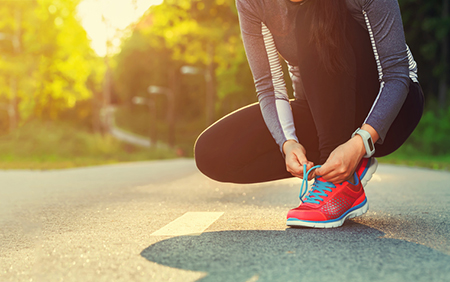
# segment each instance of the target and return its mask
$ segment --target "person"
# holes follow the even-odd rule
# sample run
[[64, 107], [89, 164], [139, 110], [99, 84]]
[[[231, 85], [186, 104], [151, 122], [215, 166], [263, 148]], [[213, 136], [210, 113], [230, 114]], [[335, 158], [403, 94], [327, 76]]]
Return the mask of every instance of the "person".
[[[301, 192], [301, 204], [287, 213], [287, 225], [326, 228], [341, 226], [346, 219], [364, 214], [369, 209], [364, 187], [376, 170], [377, 162], [375, 158], [387, 155], [398, 149], [415, 129], [422, 115], [424, 98], [418, 79], [417, 66], [405, 39], [398, 0], [236, 0], [243, 42], [256, 87], [258, 102], [238, 110], [224, 117], [205, 130], [198, 138], [195, 145], [195, 158], [198, 169], [207, 176], [217, 181], [238, 183], [254, 183], [296, 177], [315, 180], [308, 193]], [[279, 55], [287, 62], [293, 86], [295, 99], [289, 100]]]

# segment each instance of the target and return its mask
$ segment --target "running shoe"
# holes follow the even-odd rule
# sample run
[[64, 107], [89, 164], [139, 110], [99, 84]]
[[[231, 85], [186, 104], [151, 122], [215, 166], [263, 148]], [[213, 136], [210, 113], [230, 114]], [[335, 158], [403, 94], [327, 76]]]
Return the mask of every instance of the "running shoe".
[[[332, 228], [341, 226], [346, 219], [362, 215], [368, 211], [368, 204], [364, 189], [356, 172], [354, 175], [354, 181], [356, 184], [346, 181], [340, 184], [335, 184], [325, 181], [322, 177], [317, 177], [308, 194], [305, 196], [307, 189], [307, 181], [309, 172], [314, 169], [321, 166], [315, 166], [307, 172], [306, 176], [303, 181], [300, 193], [300, 199], [302, 203], [296, 208], [289, 211], [287, 217], [287, 226], [298, 226], [320, 228]], [[302, 190], [306, 182], [306, 190]]]
[[363, 187], [367, 187], [366, 186], [368, 182], [372, 177], [376, 170], [378, 166], [378, 164], [377, 160], [373, 157], [369, 158], [363, 158], [358, 165], [355, 171], [360, 179]]

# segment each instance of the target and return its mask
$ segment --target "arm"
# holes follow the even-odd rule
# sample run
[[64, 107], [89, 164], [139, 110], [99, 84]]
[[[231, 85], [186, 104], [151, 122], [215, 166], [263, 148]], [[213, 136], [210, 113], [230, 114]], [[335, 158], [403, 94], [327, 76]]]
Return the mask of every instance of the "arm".
[[[410, 84], [407, 49], [399, 7], [396, 0], [377, 1], [373, 0], [355, 0], [362, 3], [361, 6], [367, 28], [371, 38], [375, 58], [377, 63], [380, 85], [379, 93], [368, 115], [361, 128], [369, 132], [374, 142], [382, 143], [392, 123], [398, 114], [406, 98]], [[324, 165], [316, 171], [317, 175], [322, 175], [325, 179], [332, 182], [341, 183], [350, 177], [361, 159], [365, 153], [362, 138], [357, 135], [334, 150]]]
[[237, 6], [242, 36], [243, 41], [248, 61], [253, 75], [258, 98], [264, 120], [268, 128], [279, 147], [281, 152], [283, 152], [283, 144], [288, 140], [294, 140], [298, 142], [295, 131], [292, 113], [290, 106], [282, 70], [277, 51], [272, 35], [264, 23], [262, 18], [256, 14], [255, 9], [251, 5], [251, 1], [243, 1], [237, 0]]
[[[358, 135], [356, 135], [345, 143], [339, 146], [332, 152], [324, 165], [316, 170], [314, 174], [321, 175], [325, 179], [333, 183], [341, 183], [352, 178], [354, 172], [361, 159], [362, 159], [366, 152], [362, 138]], [[365, 124], [360, 128], [367, 131], [371, 134], [372, 139], [374, 143], [379, 140], [379, 136], [376, 130], [372, 126]]]
[[364, 4], [362, 10], [367, 28], [371, 38], [375, 58], [377, 63], [380, 85], [379, 93], [364, 123], [372, 126], [380, 136], [378, 143], [382, 143], [392, 123], [398, 114], [406, 98], [409, 88], [410, 81], [409, 74], [409, 64], [405, 39], [400, 11], [397, 0], [373, 1], [375, 0], [363, 0]]
[[283, 74], [276, 47], [271, 32], [263, 22], [262, 18], [257, 15], [256, 10], [251, 5], [250, 1], [245, 1], [237, 0], [237, 6], [242, 36], [247, 57], [253, 75], [258, 98], [264, 120], [268, 128], [279, 147], [281, 152], [285, 157], [287, 171], [297, 177], [303, 177], [303, 168], [302, 164], [306, 163], [308, 169], [312, 167], [314, 163], [309, 162], [306, 157], [306, 149], [299, 143], [296, 135], [292, 112], [290, 105]]

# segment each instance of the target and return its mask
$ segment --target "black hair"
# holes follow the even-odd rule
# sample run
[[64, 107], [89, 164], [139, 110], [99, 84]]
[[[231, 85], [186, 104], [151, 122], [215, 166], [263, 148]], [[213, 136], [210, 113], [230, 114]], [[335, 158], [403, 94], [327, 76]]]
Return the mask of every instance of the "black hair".
[[311, 42], [315, 43], [319, 54], [319, 58], [329, 72], [336, 72], [345, 70], [347, 66], [342, 54], [345, 47], [346, 37], [345, 33], [347, 12], [345, 0], [307, 0], [308, 13], [311, 13]]

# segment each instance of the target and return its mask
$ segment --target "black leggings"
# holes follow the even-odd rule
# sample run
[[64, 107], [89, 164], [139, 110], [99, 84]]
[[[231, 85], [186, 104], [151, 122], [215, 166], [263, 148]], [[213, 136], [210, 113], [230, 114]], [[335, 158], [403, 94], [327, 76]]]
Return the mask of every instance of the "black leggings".
[[[344, 55], [350, 67], [349, 71], [336, 74], [329, 74], [322, 65], [318, 63], [318, 56], [315, 46], [304, 38], [309, 38], [308, 17], [298, 16], [296, 29], [298, 40], [298, 52], [300, 71], [305, 91], [305, 98], [290, 101], [298, 140], [306, 149], [308, 159], [316, 164], [323, 164], [334, 149], [348, 140], [355, 129], [361, 125], [369, 112], [379, 90], [378, 72], [368, 33], [350, 15], [347, 20], [347, 50]], [[195, 145], [195, 160], [200, 171], [212, 179], [223, 182], [244, 183], [255, 183], [293, 177], [286, 169], [285, 163], [279, 148], [267, 128], [262, 116], [259, 104], [256, 103], [240, 109], [224, 117], [205, 130], [198, 138]], [[391, 126], [382, 144], [375, 144], [377, 157], [388, 155], [398, 149], [411, 134], [422, 116], [424, 99], [420, 85], [411, 81], [408, 95], [398, 115]]]

